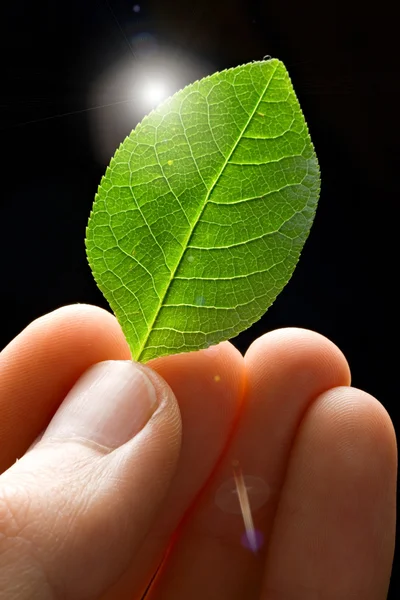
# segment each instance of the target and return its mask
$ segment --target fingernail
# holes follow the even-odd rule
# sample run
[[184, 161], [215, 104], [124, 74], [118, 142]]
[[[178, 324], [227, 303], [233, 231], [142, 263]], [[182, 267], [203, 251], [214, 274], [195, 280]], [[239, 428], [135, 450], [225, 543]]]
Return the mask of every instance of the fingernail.
[[82, 438], [110, 448], [117, 448], [128, 441], [141, 431], [157, 408], [158, 404], [155, 388], [144, 372], [134, 363], [130, 361], [104, 361], [89, 368], [80, 378], [68, 394], [50, 423], [42, 439], [47, 437], [66, 438]]

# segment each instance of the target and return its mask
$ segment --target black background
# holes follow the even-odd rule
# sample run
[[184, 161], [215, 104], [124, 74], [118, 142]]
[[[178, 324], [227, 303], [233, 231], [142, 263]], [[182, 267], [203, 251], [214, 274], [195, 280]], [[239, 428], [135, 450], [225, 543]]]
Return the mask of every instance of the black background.
[[[1, 22], [1, 132], [0, 257], [1, 349], [34, 318], [63, 305], [79, 302], [107, 306], [90, 273], [85, 257], [84, 232], [97, 186], [114, 149], [151, 108], [138, 103], [138, 67], [151, 75], [170, 76], [171, 93], [200, 77], [268, 55], [279, 58], [286, 64], [307, 120], [321, 165], [322, 191], [315, 223], [293, 278], [266, 315], [256, 325], [233, 341], [243, 352], [258, 335], [278, 327], [291, 326], [311, 328], [331, 338], [345, 354], [353, 372], [353, 384], [375, 395], [385, 405], [398, 431], [399, 421], [395, 412], [398, 398], [395, 331], [397, 321], [389, 299], [395, 297], [396, 273], [392, 249], [397, 227], [399, 140], [398, 113], [399, 83], [396, 17], [389, 4], [352, 2], [229, 0], [176, 1], [74, 0], [67, 2], [19, 2], [3, 4]], [[400, 598], [396, 561], [392, 579], [390, 598]]]

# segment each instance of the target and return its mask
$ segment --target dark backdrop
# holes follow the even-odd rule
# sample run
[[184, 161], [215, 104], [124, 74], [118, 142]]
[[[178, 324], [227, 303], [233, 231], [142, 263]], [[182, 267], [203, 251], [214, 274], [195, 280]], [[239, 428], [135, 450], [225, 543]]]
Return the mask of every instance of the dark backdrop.
[[[373, 4], [340, 0], [296, 2], [252, 0], [204, 0], [200, 2], [155, 0], [71, 0], [67, 2], [3, 2], [1, 24], [1, 134], [0, 255], [1, 349], [34, 318], [65, 304], [81, 302], [107, 306], [87, 267], [83, 240], [86, 223], [98, 183], [115, 148], [152, 106], [141, 97], [147, 81], [159, 77], [165, 80], [170, 93], [207, 74], [269, 55], [282, 59], [287, 66], [306, 117], [319, 159], [322, 173], [322, 193], [314, 227], [293, 278], [264, 318], [234, 341], [242, 351], [261, 333], [283, 326], [307, 327], [331, 338], [347, 356], [353, 373], [353, 384], [377, 396], [389, 412], [398, 431], [399, 421], [394, 409], [398, 394], [394, 353], [395, 318], [389, 307], [395, 273], [392, 247], [396, 236], [395, 203], [398, 197], [399, 128], [396, 121], [399, 93], [396, 16], [386, 0]], [[395, 565], [390, 598], [400, 598], [400, 589]]]

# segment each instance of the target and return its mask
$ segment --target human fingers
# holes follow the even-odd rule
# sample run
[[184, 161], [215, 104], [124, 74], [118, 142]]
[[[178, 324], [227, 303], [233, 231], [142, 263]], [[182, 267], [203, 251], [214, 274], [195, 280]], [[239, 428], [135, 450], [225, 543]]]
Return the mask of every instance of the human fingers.
[[327, 600], [352, 600], [357, 597], [366, 600], [386, 600], [393, 556], [395, 532], [397, 454], [395, 435], [389, 416], [378, 401], [366, 393], [356, 389], [339, 387], [325, 392], [308, 409], [296, 436], [271, 535], [261, 600], [304, 599], [323, 598]]
[[181, 435], [180, 414], [174, 395], [162, 378], [149, 369], [129, 361], [104, 361], [89, 368], [72, 388], [54, 416], [40, 441], [0, 477], [0, 596], [13, 600], [59, 598], [78, 600], [97, 599], [123, 573], [132, 557], [138, 555], [142, 543], [162, 503], [177, 464]]
[[123, 577], [102, 596], [102, 600], [120, 600], [141, 598], [171, 543], [171, 539], [176, 535], [175, 531], [185, 520], [190, 519], [191, 507], [218, 464], [234, 428], [241, 408], [244, 372], [243, 357], [230, 343], [225, 342], [207, 350], [158, 359], [149, 363], [169, 383], [177, 398], [181, 412], [183, 436], [181, 452], [176, 472], [158, 517], [149, 532], [138, 556], [132, 556], [131, 564]]
[[[39, 320], [25, 330], [7, 349], [7, 360], [3, 363], [8, 369], [5, 388], [6, 392], [2, 397], [5, 405], [10, 406], [12, 396], [17, 398], [16, 407], [20, 408], [5, 415], [8, 419], [3, 420], [3, 430], [8, 428], [8, 460], [3, 460], [3, 469], [21, 455], [47, 424], [60, 402], [60, 394], [71, 387], [87, 363], [106, 358], [124, 358], [129, 356], [127, 345], [118, 324], [112, 315], [95, 307], [73, 306], [58, 310]], [[150, 573], [164, 551], [170, 536], [214, 467], [229, 436], [239, 408], [243, 376], [243, 359], [230, 343], [225, 343], [205, 351], [153, 361], [155, 369], [159, 369], [176, 389], [182, 406], [182, 412], [187, 432], [184, 441], [185, 459], [181, 463], [158, 527], [154, 528], [151, 538], [157, 540], [155, 553], [151, 548], [151, 541], [147, 546], [149, 550], [146, 561]], [[120, 588], [131, 594], [132, 577], [137, 580], [137, 573], [132, 560], [132, 573], [120, 583]], [[18, 449], [13, 446], [15, 427], [22, 429]], [[32, 422], [23, 418], [23, 414], [30, 413], [31, 405], [38, 407]], [[36, 357], [36, 361], [19, 360], [25, 356]], [[144, 586], [145, 578], [140, 577], [140, 586]], [[24, 385], [26, 375], [29, 385]], [[29, 352], [29, 343], [34, 348]], [[25, 435], [25, 444], [20, 444]], [[24, 375], [21, 379], [21, 369]]]
[[61, 402], [81, 374], [91, 365], [107, 359], [130, 359], [130, 352], [121, 329], [114, 316], [96, 306], [82, 305], [73, 305], [58, 309], [36, 320], [20, 333], [0, 354], [0, 473], [6, 469], [22, 455], [45, 428]]
[[[224, 600], [258, 599], [262, 584], [266, 551], [292, 445], [299, 425], [306, 410], [321, 393], [333, 387], [349, 384], [350, 375], [346, 360], [336, 346], [322, 336], [312, 332], [298, 329], [284, 329], [264, 335], [252, 345], [245, 356], [246, 382], [244, 405], [237, 428], [212, 479], [194, 508], [180, 536], [176, 541], [150, 591], [149, 600], [190, 598], [194, 600], [206, 598]], [[238, 460], [245, 477], [255, 477], [248, 482], [250, 496], [261, 489], [261, 499], [264, 503], [253, 515], [258, 538], [263, 537], [264, 543], [255, 554], [241, 544], [244, 528], [239, 504], [236, 499], [236, 512], [232, 514], [232, 498], [236, 488], [232, 476], [232, 460]]]

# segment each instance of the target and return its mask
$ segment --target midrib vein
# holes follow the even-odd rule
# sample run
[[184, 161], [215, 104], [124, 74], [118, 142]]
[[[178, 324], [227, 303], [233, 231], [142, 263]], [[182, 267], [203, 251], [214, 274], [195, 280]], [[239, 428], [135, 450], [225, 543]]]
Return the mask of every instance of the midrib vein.
[[204, 202], [190, 229], [181, 254], [172, 273], [169, 281], [159, 301], [158, 307], [150, 324], [149, 324], [147, 333], [142, 343], [136, 360], [139, 361], [142, 354], [146, 347], [147, 342], [152, 331], [155, 323], [163, 306], [170, 287], [175, 278], [175, 274], [178, 269], [197, 225], [201, 218], [212, 192], [219, 180], [230, 159], [237, 147], [267, 91], [278, 67], [279, 62], [272, 73], [261, 94], [259, 99], [254, 108], [221, 168], [216, 178], [205, 197]]

